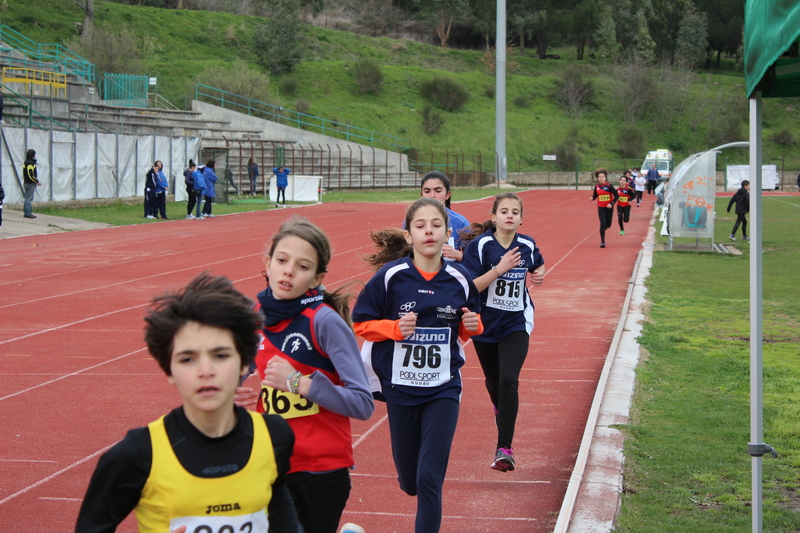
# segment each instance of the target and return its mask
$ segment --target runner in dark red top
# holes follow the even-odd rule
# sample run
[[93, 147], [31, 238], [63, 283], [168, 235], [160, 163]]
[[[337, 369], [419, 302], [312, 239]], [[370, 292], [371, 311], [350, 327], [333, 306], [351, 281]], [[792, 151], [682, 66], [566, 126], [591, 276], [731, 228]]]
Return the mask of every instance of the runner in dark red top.
[[631, 202], [635, 197], [635, 191], [629, 184], [627, 177], [622, 177], [619, 182], [619, 186], [617, 189], [618, 198], [617, 205], [617, 213], [620, 230], [620, 235], [624, 235], [624, 224], [630, 221]]
[[606, 168], [601, 168], [594, 171], [594, 174], [597, 181], [593, 190], [592, 200], [597, 200], [598, 215], [600, 222], [600, 232], [601, 242], [600, 247], [605, 249], [605, 232], [607, 228], [610, 228], [613, 222], [613, 207], [618, 198], [616, 190], [607, 180], [608, 174]]

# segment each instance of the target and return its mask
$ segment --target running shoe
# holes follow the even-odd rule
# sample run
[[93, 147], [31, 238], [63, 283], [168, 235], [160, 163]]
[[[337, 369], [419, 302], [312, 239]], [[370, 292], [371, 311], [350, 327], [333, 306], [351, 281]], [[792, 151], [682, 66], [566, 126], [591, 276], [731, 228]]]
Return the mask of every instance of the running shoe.
[[735, 235], [731, 234], [732, 235], [729, 235], [730, 240], [735, 242], [736, 240]]
[[145, 218], [150, 219], [154, 219], [157, 217], [150, 215], [149, 215]]
[[345, 523], [339, 531], [339, 533], [365, 533], [365, 530], [361, 526], [351, 523]]
[[194, 215], [190, 214], [187, 214], [186, 219], [189, 219], [190, 220], [195, 218]]
[[213, 218], [216, 216], [210, 213], [206, 215], [206, 217]]
[[743, 236], [742, 239], [744, 241], [748, 241], [750, 240], [748, 236]]
[[513, 454], [513, 448], [501, 448], [503, 447], [497, 449], [494, 461], [491, 466], [491, 468], [502, 472], [511, 471], [515, 470], [515, 462]]
[[600, 244], [600, 248], [605, 248], [606, 246], [604, 242]]
[[625, 234], [624, 230], [621, 230], [619, 234], [619, 235], [623, 235]]

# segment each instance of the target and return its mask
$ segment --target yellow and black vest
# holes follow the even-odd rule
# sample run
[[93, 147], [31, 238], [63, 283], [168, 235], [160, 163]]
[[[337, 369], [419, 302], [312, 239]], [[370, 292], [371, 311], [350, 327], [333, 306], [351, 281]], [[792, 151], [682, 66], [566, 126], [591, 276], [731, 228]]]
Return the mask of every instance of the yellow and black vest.
[[267, 507], [272, 497], [272, 486], [278, 475], [272, 442], [262, 415], [248, 411], [253, 420], [254, 437], [251, 455], [244, 468], [228, 476], [213, 478], [202, 478], [192, 475], [184, 469], [172, 449], [162, 417], [148, 425], [153, 453], [151, 468], [139, 502], [135, 509], [140, 533], [164, 533], [182, 525], [187, 525], [187, 532], [200, 531], [247, 531], [268, 533]]

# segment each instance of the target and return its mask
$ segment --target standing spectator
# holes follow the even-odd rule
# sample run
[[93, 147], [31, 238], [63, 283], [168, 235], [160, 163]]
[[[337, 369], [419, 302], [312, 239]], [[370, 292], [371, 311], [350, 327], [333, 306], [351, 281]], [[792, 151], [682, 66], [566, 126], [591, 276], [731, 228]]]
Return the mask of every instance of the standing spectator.
[[250, 183], [250, 194], [255, 196], [256, 192], [257, 181], [259, 173], [259, 169], [253, 158], [251, 157], [248, 162], [247, 166], [248, 172], [248, 176]]
[[798, 174], [797, 179], [797, 184], [799, 191], [800, 189], [800, 174]]
[[196, 189], [194, 183], [194, 174], [196, 170], [196, 165], [193, 160], [190, 159], [188, 167], [183, 171], [187, 196], [187, 219], [193, 219], [195, 218], [192, 212], [197, 202], [197, 196], [195, 193]]
[[204, 218], [214, 218], [215, 215], [212, 214], [212, 204], [215, 197], [215, 185], [218, 180], [218, 178], [215, 172], [215, 160], [209, 160], [206, 165], [203, 172], [203, 180], [204, 184], [203, 193], [205, 200], [202, 212]]
[[193, 174], [194, 182], [194, 192], [197, 199], [196, 204], [196, 212], [195, 219], [202, 220], [205, 218], [201, 213], [201, 209], [202, 205], [205, 186], [204, 173], [204, 167], [197, 167]]
[[42, 185], [38, 179], [36, 153], [34, 149], [28, 149], [26, 155], [26, 159], [23, 166], [24, 194], [24, 218], [29, 218], [33, 219], [38, 218], [32, 212], [32, 203], [36, 187]]
[[593, 191], [592, 200], [597, 200], [597, 206], [600, 225], [600, 233], [601, 241], [600, 248], [605, 248], [605, 230], [611, 227], [613, 220], [613, 208], [618, 198], [616, 190], [607, 180], [607, 171], [604, 167], [593, 171], [597, 181]]
[[168, 190], [168, 181], [162, 170], [163, 166], [159, 161], [159, 168], [156, 174], [156, 206], [153, 210], [154, 215], [160, 215], [160, 219], [168, 219], [166, 212], [166, 198]]
[[156, 219], [155, 214], [157, 210], [157, 201], [156, 197], [157, 181], [157, 172], [160, 170], [161, 162], [157, 160], [154, 163], [152, 168], [148, 170], [145, 181], [144, 210], [145, 218], [150, 219]]
[[659, 179], [659, 174], [656, 168], [656, 164], [652, 164], [646, 175], [647, 186], [647, 190], [648, 196], [655, 193], [656, 186], [658, 185]]
[[283, 195], [283, 204], [285, 207], [286, 199], [285, 190], [288, 185], [288, 174], [291, 173], [291, 169], [286, 168], [282, 166], [273, 169], [273, 173], [277, 179], [276, 183], [277, 191], [276, 204], [274, 205], [278, 208], [281, 195]]
[[740, 223], [742, 227], [743, 241], [749, 241], [746, 229], [747, 225], [746, 214], [749, 213], [749, 195], [750, 183], [748, 179], [741, 182], [741, 188], [733, 195], [727, 207], [726, 212], [729, 213], [734, 203], [736, 204], [735, 212], [737, 215], [737, 219], [734, 225], [732, 232], [729, 237], [732, 241], [736, 241], [735, 235]]
[[634, 185], [636, 202], [637, 207], [639, 207], [646, 187], [647, 179], [642, 175], [637, 173], [634, 181]]

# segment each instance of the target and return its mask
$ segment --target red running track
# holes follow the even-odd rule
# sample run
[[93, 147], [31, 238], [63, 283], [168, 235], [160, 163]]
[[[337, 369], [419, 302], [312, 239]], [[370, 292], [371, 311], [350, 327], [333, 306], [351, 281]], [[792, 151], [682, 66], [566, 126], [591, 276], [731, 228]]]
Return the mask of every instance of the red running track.
[[[0, 429], [0, 531], [72, 532], [82, 497], [98, 456], [125, 435], [127, 429], [144, 425], [175, 407], [180, 399], [145, 349], [142, 334], [144, 308], [154, 295], [181, 286], [202, 270], [228, 276], [244, 293], [254, 296], [263, 286], [261, 252], [281, 221], [291, 214], [305, 215], [329, 234], [335, 251], [325, 285], [334, 288], [353, 280], [367, 281], [371, 273], [360, 258], [372, 250], [367, 231], [401, 224], [407, 204], [329, 204], [224, 216], [202, 221], [190, 220], [0, 240]], [[490, 470], [496, 435], [491, 408], [473, 348], [468, 344], [462, 408], [445, 486], [442, 533], [552, 531], [569, 480], [596, 385], [621, 309], [636, 256], [645, 238], [654, 198], [650, 196], [633, 212], [624, 237], [615, 226], [608, 232], [606, 249], [599, 249], [598, 218], [588, 191], [522, 191], [525, 215], [521, 231], [537, 239], [549, 269], [543, 286], [535, 289], [536, 323], [520, 385], [521, 406], [514, 445], [519, 467], [512, 473]], [[352, 424], [357, 468], [344, 520], [359, 523], [370, 533], [412, 532], [415, 500], [399, 490], [392, 462], [384, 405], [379, 404], [371, 420]], [[455, 203], [453, 207], [473, 222], [489, 219], [492, 199]], [[131, 515], [117, 531], [136, 532], [135, 521]]]

